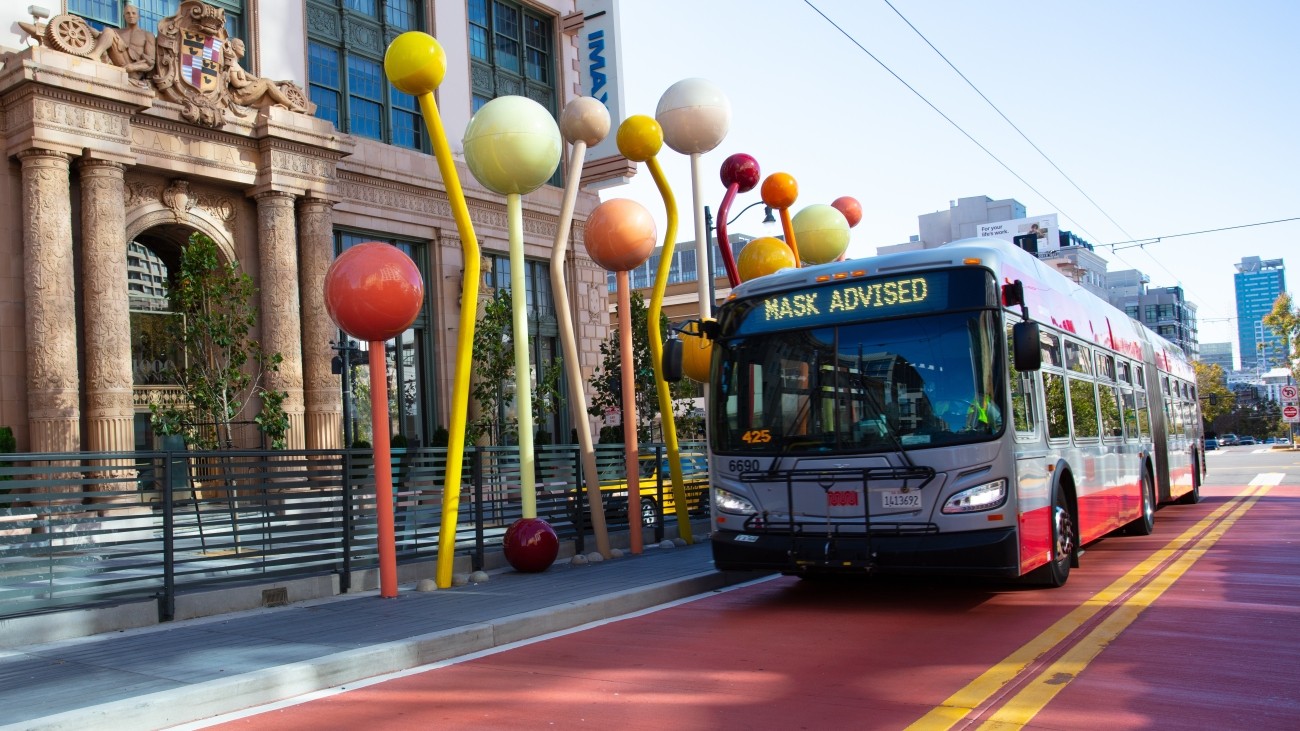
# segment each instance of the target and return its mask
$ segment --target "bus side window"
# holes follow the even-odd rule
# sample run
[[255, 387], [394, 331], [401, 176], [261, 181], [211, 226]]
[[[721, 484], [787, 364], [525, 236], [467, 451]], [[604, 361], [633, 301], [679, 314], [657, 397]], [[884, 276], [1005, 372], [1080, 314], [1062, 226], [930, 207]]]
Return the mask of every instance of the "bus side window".
[[1049, 439], [1069, 438], [1069, 419], [1066, 402], [1065, 377], [1058, 373], [1043, 371], [1043, 378], [1045, 397], [1045, 406], [1047, 430]]
[[1130, 389], [1126, 388], [1122, 391], [1123, 413], [1125, 432], [1128, 440], [1138, 440], [1141, 436], [1141, 432], [1138, 425], [1138, 418], [1134, 393]]
[[1095, 439], [1100, 433], [1098, 417], [1096, 386], [1091, 376], [1093, 372], [1093, 361], [1088, 348], [1076, 342], [1068, 340], [1065, 343], [1065, 355], [1067, 367], [1070, 372], [1068, 381], [1071, 419], [1073, 434], [1078, 439]]
[[1102, 434], [1106, 437], [1123, 437], [1123, 425], [1120, 402], [1118, 396], [1118, 391], [1115, 386], [1106, 384], [1099, 384], [1098, 389], [1100, 400], [1100, 411], [1102, 423]]
[[1137, 412], [1138, 432], [1139, 436], [1151, 434], [1149, 402], [1145, 391], [1140, 389], [1135, 391], [1135, 397], [1137, 404]]

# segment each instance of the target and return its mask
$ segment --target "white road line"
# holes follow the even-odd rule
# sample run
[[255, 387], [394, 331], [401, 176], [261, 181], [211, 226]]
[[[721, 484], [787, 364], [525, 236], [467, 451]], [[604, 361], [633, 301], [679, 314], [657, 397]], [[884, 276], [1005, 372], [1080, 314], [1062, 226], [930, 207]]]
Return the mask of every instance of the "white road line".
[[1285, 473], [1274, 473], [1259, 473], [1249, 484], [1249, 486], [1261, 486], [1265, 485], [1272, 486], [1278, 486], [1285, 477]]

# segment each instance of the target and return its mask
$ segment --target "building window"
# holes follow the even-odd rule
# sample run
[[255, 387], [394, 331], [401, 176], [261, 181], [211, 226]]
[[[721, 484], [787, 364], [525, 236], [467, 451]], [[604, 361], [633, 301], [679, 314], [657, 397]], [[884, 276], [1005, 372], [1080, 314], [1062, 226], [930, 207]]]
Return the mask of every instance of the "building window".
[[469, 0], [468, 7], [472, 87], [472, 110], [476, 111], [489, 101], [499, 96], [520, 95], [535, 100], [554, 115], [555, 111], [554, 30], [551, 18], [521, 4], [504, 0]]
[[[437, 412], [434, 365], [431, 329], [433, 320], [427, 300], [412, 325], [403, 333], [385, 343], [390, 423], [390, 434], [404, 436], [409, 446], [428, 445], [430, 436], [438, 425], [433, 421]], [[336, 343], [351, 342], [355, 349], [362, 351], [361, 357], [352, 356], [350, 377], [351, 393], [345, 394], [347, 411], [351, 422], [345, 432], [353, 435], [354, 440], [373, 441], [369, 393], [369, 367], [364, 344], [356, 342], [340, 331]], [[392, 238], [383, 235], [340, 230], [335, 232], [336, 254], [363, 242], [376, 241], [396, 246], [414, 260], [427, 282], [426, 242]], [[363, 0], [347, 0], [352, 4]]]
[[[68, 0], [68, 12], [82, 16], [95, 28], [102, 31], [106, 27], [122, 28], [124, 24], [123, 11], [124, 3], [120, 0]], [[177, 13], [181, 0], [135, 0], [130, 3], [139, 9], [139, 26], [156, 35], [160, 21]], [[246, 37], [243, 21], [244, 15], [244, 0], [204, 0], [208, 5], [225, 10], [225, 27], [229, 37], [245, 40], [247, 58], [252, 56], [251, 40]]]
[[[527, 340], [534, 384], [548, 365], [554, 362], [561, 351], [558, 335], [558, 325], [551, 286], [549, 262], [528, 260], [525, 263], [525, 303], [528, 326]], [[535, 432], [549, 434], [554, 443], [568, 443], [571, 426], [568, 409], [560, 408], [546, 415], [534, 425]], [[511, 263], [507, 255], [492, 254], [490, 285], [498, 290], [510, 290]], [[506, 407], [513, 407], [513, 393], [503, 383], [499, 405], [498, 423], [504, 424]], [[567, 393], [567, 379], [561, 377], [559, 383], [560, 391], [566, 403], [570, 397]], [[534, 385], [533, 398], [535, 406], [537, 398]], [[568, 363], [561, 362], [563, 368], [571, 367]], [[512, 303], [517, 294], [512, 292]]]
[[383, 60], [388, 42], [402, 32], [422, 29], [423, 5], [422, 0], [307, 0], [309, 97], [317, 106], [316, 117], [332, 122], [341, 131], [403, 147], [427, 152], [429, 148], [416, 99], [399, 91], [386, 81], [383, 72]]

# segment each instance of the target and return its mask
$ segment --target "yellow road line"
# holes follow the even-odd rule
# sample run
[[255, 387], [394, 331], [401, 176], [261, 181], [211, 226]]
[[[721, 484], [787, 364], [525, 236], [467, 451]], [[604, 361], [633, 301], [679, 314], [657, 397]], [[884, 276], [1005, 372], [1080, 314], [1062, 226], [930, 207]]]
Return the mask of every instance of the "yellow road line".
[[990, 668], [917, 721], [907, 727], [908, 731], [939, 731], [951, 728], [1013, 681], [1032, 663], [1050, 651], [1091, 618], [1129, 590], [1157, 567], [1166, 562], [1254, 492], [1250, 488], [1244, 493], [1231, 499], [1144, 560], [1123, 576], [1085, 601], [1036, 637]]
[[1251, 496], [1235, 506], [1232, 512], [1151, 581], [1099, 623], [1097, 627], [1048, 667], [980, 726], [981, 731], [1021, 728], [1042, 710], [1052, 699], [1081, 673], [1091, 661], [1174, 583], [1256, 503], [1269, 490], [1269, 486], [1262, 486]]

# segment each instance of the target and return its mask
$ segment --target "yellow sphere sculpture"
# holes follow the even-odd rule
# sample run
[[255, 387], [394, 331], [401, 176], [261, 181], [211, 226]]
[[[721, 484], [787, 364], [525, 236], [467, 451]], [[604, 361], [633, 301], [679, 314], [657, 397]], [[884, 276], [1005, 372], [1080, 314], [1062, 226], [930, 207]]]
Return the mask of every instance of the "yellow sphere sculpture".
[[416, 96], [434, 91], [444, 79], [447, 67], [447, 58], [444, 50], [435, 38], [423, 32], [411, 31], [400, 35], [389, 45], [384, 58], [384, 68], [389, 81], [402, 92]]
[[619, 126], [616, 137], [617, 147], [622, 155], [633, 162], [646, 162], [658, 154], [663, 145], [664, 135], [660, 124], [654, 119], [646, 115], [634, 115], [629, 117]]
[[737, 267], [740, 280], [744, 282], [787, 268], [795, 267], [794, 257], [789, 247], [781, 240], [771, 237], [761, 237], [747, 243], [737, 258]]
[[712, 341], [694, 334], [682, 333], [681, 338], [683, 345], [683, 374], [692, 380], [701, 383], [708, 383], [712, 354]]

